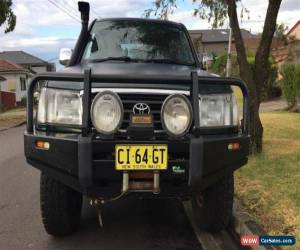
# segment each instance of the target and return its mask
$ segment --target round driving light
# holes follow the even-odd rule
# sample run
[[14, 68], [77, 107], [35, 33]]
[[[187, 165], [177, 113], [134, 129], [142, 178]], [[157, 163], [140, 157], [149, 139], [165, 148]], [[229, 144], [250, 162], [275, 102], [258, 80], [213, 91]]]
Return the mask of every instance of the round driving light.
[[123, 118], [123, 105], [119, 96], [115, 93], [111, 91], [104, 91], [97, 94], [92, 103], [91, 110], [91, 116], [92, 122], [97, 131], [103, 134], [111, 134], [115, 132], [120, 128]]
[[191, 125], [192, 119], [192, 108], [190, 103], [187, 97], [183, 95], [179, 94], [175, 94], [167, 97], [163, 103], [161, 112], [163, 128], [172, 136], [176, 136], [177, 137], [182, 136], [187, 133]]

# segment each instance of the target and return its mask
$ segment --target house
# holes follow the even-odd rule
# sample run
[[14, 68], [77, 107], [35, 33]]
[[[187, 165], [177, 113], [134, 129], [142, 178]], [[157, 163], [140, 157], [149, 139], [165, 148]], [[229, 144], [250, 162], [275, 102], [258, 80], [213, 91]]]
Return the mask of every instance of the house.
[[291, 61], [300, 63], [300, 19], [286, 34], [289, 39], [288, 44], [276, 47], [277, 48], [272, 48], [271, 52], [275, 60], [279, 67], [284, 63], [288, 61]]
[[[204, 29], [200, 30], [189, 30], [189, 33], [192, 39], [194, 45], [198, 54], [209, 54], [220, 55], [225, 53], [228, 51], [229, 33], [229, 29]], [[244, 29], [241, 29], [242, 36], [244, 40], [249, 39], [254, 39], [258, 38], [258, 36], [251, 33], [251, 32]], [[232, 49], [233, 53], [235, 50], [234, 39], [232, 36]]]
[[300, 20], [288, 31], [287, 36], [292, 39], [296, 40], [300, 40]]
[[[284, 44], [281, 46], [277, 46], [279, 47], [272, 48], [271, 53], [278, 68], [280, 69], [283, 64], [287, 62], [293, 62], [300, 63], [300, 19], [286, 34], [289, 39], [288, 40], [288, 44]], [[282, 77], [280, 74], [280, 70], [279, 73], [278, 78], [281, 79]]]
[[26, 52], [22, 51], [2, 51], [4, 52], [0, 52], [0, 60], [7, 60], [14, 63], [22, 66], [22, 67], [27, 69], [33, 73], [33, 74], [46, 72], [51, 71], [55, 71], [55, 64], [53, 63], [49, 63], [41, 59]]
[[[261, 36], [259, 35], [255, 36], [257, 37], [249, 37], [244, 39], [245, 49], [246, 47], [247, 51], [252, 51], [250, 52], [256, 53], [257, 50], [259, 46], [261, 40]], [[284, 42], [277, 38], [278, 37], [273, 37], [271, 45], [271, 50], [276, 50], [276, 49], [281, 47], [284, 46]]]
[[22, 51], [4, 51], [0, 53], [0, 87], [1, 95], [0, 100], [4, 105], [8, 106], [12, 106], [12, 102], [15, 105], [21, 102], [23, 97], [26, 97], [26, 90], [30, 81], [31, 77], [35, 74], [40, 73], [51, 71], [55, 71], [55, 63], [49, 63], [41, 59], [26, 52]]
[[27, 69], [13, 62], [6, 60], [0, 60], [0, 85], [1, 97], [1, 101], [4, 106], [16, 106], [17, 103], [21, 103], [22, 98], [26, 97], [26, 91], [28, 87], [29, 79], [33, 76], [31, 72]]

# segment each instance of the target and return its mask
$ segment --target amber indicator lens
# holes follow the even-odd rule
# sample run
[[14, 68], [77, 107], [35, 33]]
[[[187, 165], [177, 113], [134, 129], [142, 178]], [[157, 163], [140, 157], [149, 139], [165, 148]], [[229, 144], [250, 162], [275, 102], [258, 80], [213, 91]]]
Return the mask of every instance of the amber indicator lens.
[[131, 118], [131, 123], [134, 124], [151, 124], [152, 122], [152, 117], [149, 115], [141, 115], [135, 116], [134, 114]]
[[48, 150], [50, 147], [50, 146], [49, 142], [40, 141], [36, 141], [35, 145], [36, 147], [36, 148], [40, 149], [44, 149]]
[[231, 143], [229, 144], [228, 145], [228, 150], [232, 151], [239, 150], [241, 147], [240, 143]]

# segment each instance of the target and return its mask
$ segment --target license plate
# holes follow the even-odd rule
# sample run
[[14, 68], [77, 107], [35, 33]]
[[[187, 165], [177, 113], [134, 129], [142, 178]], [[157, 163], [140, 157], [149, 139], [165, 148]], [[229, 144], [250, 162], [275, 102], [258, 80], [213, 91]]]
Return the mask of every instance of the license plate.
[[115, 145], [115, 166], [117, 170], [163, 170], [167, 169], [168, 155], [168, 149], [167, 145]]

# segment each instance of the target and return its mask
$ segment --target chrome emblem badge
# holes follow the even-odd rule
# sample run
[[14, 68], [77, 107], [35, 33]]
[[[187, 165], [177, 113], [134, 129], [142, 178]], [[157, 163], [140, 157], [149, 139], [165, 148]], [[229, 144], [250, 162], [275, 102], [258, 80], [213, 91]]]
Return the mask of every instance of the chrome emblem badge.
[[133, 114], [136, 115], [150, 114], [150, 108], [147, 104], [143, 103], [136, 103], [133, 108]]

